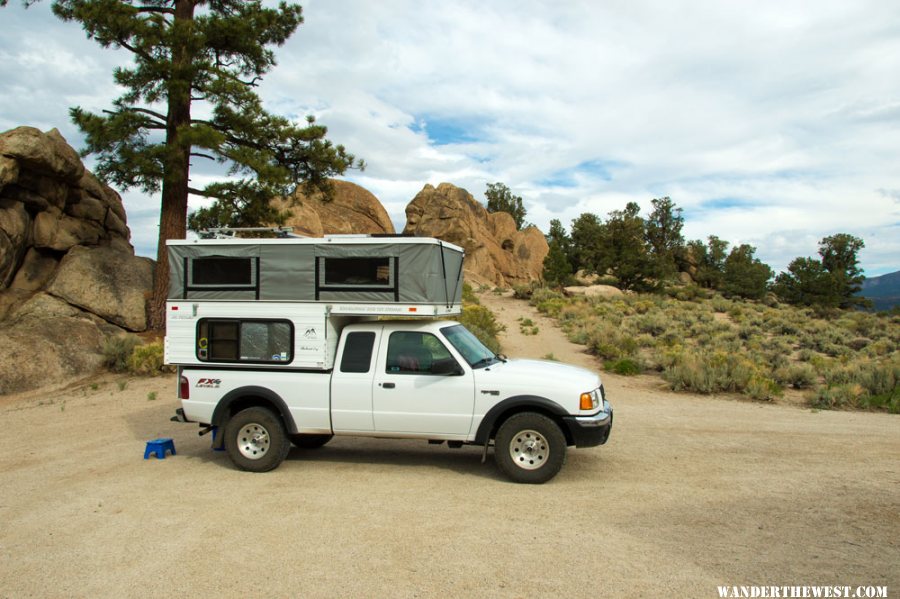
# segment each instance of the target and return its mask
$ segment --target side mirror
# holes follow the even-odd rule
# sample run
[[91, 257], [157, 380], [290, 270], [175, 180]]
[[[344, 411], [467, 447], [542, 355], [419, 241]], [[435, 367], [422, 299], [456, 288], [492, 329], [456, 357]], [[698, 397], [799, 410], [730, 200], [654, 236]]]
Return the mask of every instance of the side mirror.
[[458, 376], [464, 374], [462, 368], [452, 359], [445, 359], [437, 361], [432, 364], [431, 373], [436, 375], [453, 376]]

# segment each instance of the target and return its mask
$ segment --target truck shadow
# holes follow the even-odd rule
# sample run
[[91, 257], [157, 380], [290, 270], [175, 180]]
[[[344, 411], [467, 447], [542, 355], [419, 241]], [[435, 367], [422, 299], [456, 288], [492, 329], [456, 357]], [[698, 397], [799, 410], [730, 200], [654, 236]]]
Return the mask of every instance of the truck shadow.
[[485, 463], [481, 463], [483, 448], [476, 446], [466, 446], [455, 449], [448, 448], [446, 444], [438, 445], [430, 445], [424, 440], [404, 440], [342, 437], [334, 439], [322, 448], [311, 450], [293, 447], [284, 465], [294, 462], [373, 465], [407, 468], [441, 468], [460, 474], [477, 476], [488, 479], [502, 481], [506, 480], [496, 468], [491, 450]]
[[[420, 439], [385, 439], [358, 437], [336, 437], [323, 447], [311, 450], [292, 447], [285, 462], [279, 468], [292, 467], [292, 463], [303, 462], [311, 464], [353, 464], [415, 469], [441, 468], [459, 474], [476, 476], [490, 480], [503, 481], [507, 480], [496, 468], [493, 458], [493, 448], [489, 451], [486, 462], [481, 464], [483, 448], [476, 446], [466, 446], [456, 449], [448, 448], [447, 444], [431, 445]], [[180, 456], [230, 469], [235, 468], [224, 451], [211, 450], [212, 435], [199, 437], [197, 424], [172, 423], [169, 419], [177, 406], [172, 401], [150, 403], [125, 415], [124, 420], [131, 438], [140, 443], [158, 437], [173, 437]]]

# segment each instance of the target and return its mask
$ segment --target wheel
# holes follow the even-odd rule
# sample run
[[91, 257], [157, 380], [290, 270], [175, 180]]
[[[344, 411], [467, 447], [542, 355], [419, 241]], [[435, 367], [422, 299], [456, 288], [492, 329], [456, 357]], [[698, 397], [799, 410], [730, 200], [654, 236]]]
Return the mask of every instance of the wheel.
[[495, 460], [500, 470], [513, 481], [520, 483], [541, 484], [553, 478], [560, 470], [564, 464], [567, 445], [565, 437], [558, 425], [551, 419], [541, 414], [530, 412], [523, 412], [510, 417], [500, 426], [495, 437]]
[[294, 434], [289, 436], [290, 442], [295, 446], [302, 449], [316, 449], [321, 447], [328, 443], [334, 436], [330, 434]]
[[225, 447], [232, 462], [241, 469], [254, 472], [265, 472], [276, 468], [286, 457], [291, 447], [281, 421], [271, 410], [261, 407], [251, 407], [238, 412], [227, 422], [225, 429]]

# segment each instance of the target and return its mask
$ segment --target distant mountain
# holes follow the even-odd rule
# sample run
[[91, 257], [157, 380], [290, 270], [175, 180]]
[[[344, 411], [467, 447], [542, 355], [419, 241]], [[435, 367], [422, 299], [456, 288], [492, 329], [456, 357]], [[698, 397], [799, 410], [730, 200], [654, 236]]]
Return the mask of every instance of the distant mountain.
[[899, 271], [876, 277], [867, 278], [863, 281], [861, 295], [872, 300], [876, 310], [888, 310], [895, 306], [900, 305], [900, 271]]

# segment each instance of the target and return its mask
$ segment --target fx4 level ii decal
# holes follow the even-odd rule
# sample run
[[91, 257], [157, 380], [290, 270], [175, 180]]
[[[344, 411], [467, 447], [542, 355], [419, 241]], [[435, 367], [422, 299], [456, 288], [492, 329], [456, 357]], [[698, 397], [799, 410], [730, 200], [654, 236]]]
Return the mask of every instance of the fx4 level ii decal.
[[195, 387], [200, 388], [219, 388], [221, 383], [221, 379], [201, 378], [196, 383]]

